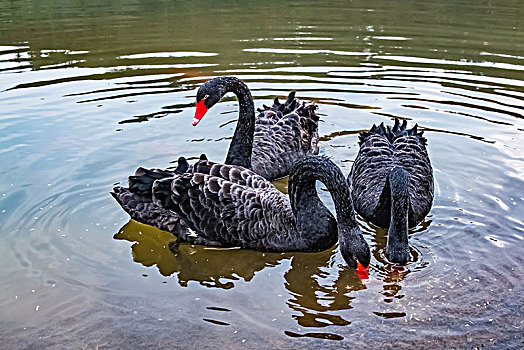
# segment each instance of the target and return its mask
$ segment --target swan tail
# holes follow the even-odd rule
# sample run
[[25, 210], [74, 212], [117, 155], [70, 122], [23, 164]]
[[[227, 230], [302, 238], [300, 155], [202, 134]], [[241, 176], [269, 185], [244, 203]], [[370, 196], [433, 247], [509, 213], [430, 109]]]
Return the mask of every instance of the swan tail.
[[135, 175], [129, 176], [128, 181], [129, 187], [129, 191], [139, 196], [144, 197], [150, 197], [152, 193], [152, 186], [154, 181], [160, 179], [173, 176], [173, 172], [168, 171], [159, 169], [146, 169], [141, 167], [136, 170]]
[[134, 220], [148, 225], [153, 226], [165, 231], [177, 234], [179, 232], [183, 232], [188, 228], [180, 221], [179, 217], [170, 211], [156, 205], [150, 199], [138, 196], [130, 191], [128, 188], [120, 187], [115, 187], [111, 193], [112, 195], [121, 206], [130, 216]]
[[427, 139], [423, 137], [423, 131], [418, 132], [418, 123], [413, 128], [409, 129], [407, 127], [407, 120], [403, 120], [402, 124], [398, 119], [395, 119], [394, 127], [387, 126], [388, 137], [392, 140], [396, 140], [394, 139], [405, 136], [409, 136], [414, 137], [420, 142], [425, 145], [427, 144]]
[[291, 91], [288, 96], [285, 102], [281, 103], [277, 97], [273, 100], [273, 105], [269, 107], [267, 105], [263, 105], [263, 107], [256, 110], [260, 113], [259, 118], [263, 116], [267, 118], [276, 120], [280, 119], [289, 114], [294, 113], [305, 116], [309, 116], [314, 119], [319, 120], [315, 112], [317, 108], [316, 104], [308, 103], [309, 104], [301, 103], [300, 101], [296, 96], [296, 91]]
[[134, 219], [139, 217], [138, 213], [142, 211], [148, 203], [146, 198], [140, 197], [133, 193], [127, 188], [118, 186], [113, 188], [113, 191], [110, 192], [111, 194], [124, 210]]
[[418, 123], [413, 128], [409, 129], [407, 127], [407, 120], [403, 120], [402, 123], [396, 118], [393, 127], [388, 125], [387, 127], [382, 123], [378, 125], [373, 124], [372, 128], [367, 132], [361, 132], [359, 136], [359, 144], [360, 146], [365, 143], [367, 139], [373, 135], [377, 135], [381, 136], [385, 138], [392, 144], [397, 138], [404, 137], [415, 137], [421, 144], [426, 145], [428, 141], [423, 136], [423, 131], [418, 132]]
[[304, 118], [314, 120], [312, 121], [318, 122], [319, 120], [319, 116], [315, 113], [318, 108], [318, 106], [314, 103], [309, 103], [303, 102], [300, 107], [296, 110], [296, 113], [300, 116]]
[[376, 135], [389, 139], [388, 136], [387, 130], [383, 123], [381, 123], [381, 124], [377, 126], [377, 125], [373, 124], [370, 130], [366, 132], [365, 131], [360, 133], [359, 136], [359, 145], [362, 146], [367, 140], [369, 138], [374, 135]]
[[178, 159], [178, 164], [177, 168], [173, 171], [164, 170], [160, 169], [147, 169], [140, 167], [136, 170], [135, 175], [128, 177], [129, 190], [133, 193], [139, 196], [146, 197], [151, 197], [152, 192], [152, 188], [154, 181], [162, 179], [171, 177], [175, 174], [181, 174], [186, 172], [190, 170], [190, 167], [187, 161], [183, 156]]
[[[183, 229], [183, 226], [177, 216], [165, 208], [165, 204], [169, 198], [164, 192], [158, 190], [160, 184], [165, 185], [169, 184], [175, 174], [183, 174], [191, 169], [187, 161], [183, 156], [178, 159], [178, 165], [174, 172], [160, 169], [146, 169], [141, 167], [137, 169], [134, 175], [129, 177], [128, 182], [129, 188], [118, 186], [114, 188], [111, 194], [124, 210], [136, 221], [153, 226], [166, 231], [173, 232]], [[157, 190], [159, 194], [155, 196]]]

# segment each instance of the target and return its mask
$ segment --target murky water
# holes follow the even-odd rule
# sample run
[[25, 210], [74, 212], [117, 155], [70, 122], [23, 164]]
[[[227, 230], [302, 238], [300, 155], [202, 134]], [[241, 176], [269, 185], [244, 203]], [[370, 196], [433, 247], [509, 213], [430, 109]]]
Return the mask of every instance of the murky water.
[[[524, 198], [524, 4], [520, 1], [374, 1], [360, 1], [168, 2], [114, 1], [110, 3], [0, 1], [0, 348], [284, 348], [523, 348]], [[211, 160], [223, 161], [238, 113], [235, 98], [226, 98], [196, 127], [191, 127], [196, 89], [205, 80], [216, 75], [236, 75], [247, 82], [259, 106], [294, 89], [299, 97], [319, 103], [321, 152], [329, 156], [348, 174], [357, 152], [358, 132], [397, 116], [424, 128], [436, 183], [434, 205], [427, 219], [410, 233], [412, 261], [402, 269], [389, 264], [384, 257], [386, 233], [360, 220], [373, 254], [369, 280], [362, 281], [344, 263], [336, 247], [318, 254], [280, 254], [183, 246], [176, 257], [166, 248], [172, 236], [130, 220], [108, 193], [115, 183], [124, 183], [137, 166], [170, 168], [181, 154], [191, 158], [206, 152]]]

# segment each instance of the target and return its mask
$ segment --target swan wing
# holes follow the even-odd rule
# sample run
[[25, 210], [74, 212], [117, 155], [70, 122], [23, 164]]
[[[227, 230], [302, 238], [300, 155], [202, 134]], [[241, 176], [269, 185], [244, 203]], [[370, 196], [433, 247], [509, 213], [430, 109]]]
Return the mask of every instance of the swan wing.
[[271, 107], [263, 106], [256, 119], [253, 145], [252, 166], [254, 171], [271, 180], [283, 177], [289, 174], [290, 169], [297, 161], [310, 154], [318, 154], [318, 117], [315, 112], [317, 106], [313, 104], [300, 103], [295, 97], [295, 93], [291, 92], [286, 102], [281, 104], [276, 97], [274, 103]]
[[212, 162], [206, 159], [199, 161], [193, 165], [194, 172], [202, 174], [209, 175], [243, 186], [259, 190], [276, 191], [275, 187], [263, 177], [249, 169], [239, 166]]
[[[374, 214], [377, 207], [380, 202], [387, 204], [379, 198], [383, 191], [388, 173], [393, 166], [393, 150], [389, 141], [384, 133], [380, 132], [374, 133], [371, 132], [360, 136], [360, 149], [351, 170], [350, 176], [351, 190], [351, 194], [355, 209], [358, 213], [368, 220], [383, 227], [382, 223], [377, 223], [374, 219]], [[389, 215], [385, 220], [388, 226]]]
[[[228, 180], [222, 177], [195, 172], [175, 176], [171, 184], [171, 202], [168, 208], [176, 213], [190, 229], [187, 234], [183, 233], [180, 237], [183, 241], [191, 243], [227, 247], [238, 247], [269, 250], [278, 250], [279, 235], [284, 235], [293, 227], [291, 211], [288, 199], [271, 185], [268, 181], [264, 180], [267, 184], [262, 186], [256, 179], [245, 178], [245, 184]], [[230, 176], [238, 180], [236, 167], [227, 166], [230, 171]]]

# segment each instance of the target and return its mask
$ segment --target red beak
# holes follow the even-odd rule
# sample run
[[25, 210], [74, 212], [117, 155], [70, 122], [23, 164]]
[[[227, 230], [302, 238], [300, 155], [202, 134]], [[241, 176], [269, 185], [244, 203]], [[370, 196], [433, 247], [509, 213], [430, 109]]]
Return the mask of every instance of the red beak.
[[203, 98], [197, 103], [196, 108], [196, 110], [195, 115], [192, 122], [192, 125], [195, 126], [199, 123], [205, 114], [208, 110], [205, 106], [204, 104], [205, 98]]
[[368, 279], [369, 279], [369, 266], [366, 268], [357, 261], [357, 267], [356, 272], [358, 276], [361, 280]]

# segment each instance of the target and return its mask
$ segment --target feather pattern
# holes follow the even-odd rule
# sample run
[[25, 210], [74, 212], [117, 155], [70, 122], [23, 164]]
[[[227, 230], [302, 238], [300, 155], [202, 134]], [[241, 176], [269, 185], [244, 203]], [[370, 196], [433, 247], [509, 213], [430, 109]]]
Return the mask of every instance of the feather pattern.
[[431, 208], [433, 200], [433, 173], [426, 147], [427, 140], [423, 136], [423, 132], [418, 132], [416, 124], [412, 129], [408, 129], [406, 120], [401, 124], [396, 119], [394, 126], [385, 127], [383, 123], [377, 126], [373, 125], [370, 131], [361, 133], [359, 137], [360, 149], [351, 171], [349, 178], [352, 188], [352, 197], [355, 206], [355, 210], [367, 220], [385, 229], [389, 226], [391, 217], [391, 200], [387, 181], [388, 175], [393, 168], [403, 168], [409, 175], [409, 200], [408, 223], [409, 227], [413, 227], [425, 217]]
[[[369, 248], [362, 235], [355, 220], [347, 183], [338, 167], [327, 158], [310, 156], [299, 161], [291, 172], [289, 197], [280, 192], [267, 180], [253, 171], [240, 166], [215, 163], [203, 157], [184, 172], [174, 172], [172, 176], [154, 180], [151, 186], [151, 204], [170, 213], [183, 230], [169, 230], [183, 242], [224, 247], [239, 247], [267, 251], [319, 251], [329, 248], [339, 239], [343, 256], [351, 267], [355, 268], [357, 259], [363, 266], [368, 266], [370, 258]], [[315, 189], [315, 180], [324, 182], [332, 194], [339, 223], [319, 199]], [[144, 176], [155, 176], [144, 172]], [[159, 224], [156, 220], [153, 224], [158, 227]], [[303, 195], [308, 193], [312, 196]]]
[[[293, 228], [293, 215], [291, 211], [288, 198], [277, 190], [274, 186], [262, 177], [247, 169], [238, 166], [212, 163], [205, 161], [195, 164], [195, 171], [204, 170], [210, 170], [204, 173], [198, 172], [183, 174], [175, 177], [171, 184], [171, 201], [168, 208], [180, 217], [194, 233], [178, 236], [183, 241], [196, 244], [231, 247], [240, 247], [280, 251], [285, 250], [302, 250], [288, 243], [294, 241], [293, 236], [297, 232]], [[277, 232], [284, 236], [283, 240], [287, 242], [287, 246], [281, 246], [277, 244], [279, 238], [271, 232]]]
[[299, 160], [309, 155], [318, 154], [318, 117], [316, 113], [317, 105], [310, 103], [301, 103], [295, 96], [295, 92], [290, 93], [286, 101], [282, 104], [276, 97], [272, 106], [262, 106], [256, 116], [252, 95], [246, 84], [236, 77], [217, 77], [203, 84], [199, 89], [196, 96], [197, 104], [203, 103], [206, 109], [203, 113], [213, 106], [228, 92], [236, 93], [239, 103], [239, 116], [236, 128], [227, 154], [225, 163], [243, 166], [251, 169], [265, 178], [271, 180], [287, 176], [293, 165]]
[[268, 179], [278, 179], [288, 175], [292, 166], [298, 161], [306, 156], [318, 154], [318, 117], [315, 112], [317, 105], [302, 103], [295, 97], [295, 92], [291, 92], [286, 102], [281, 104], [277, 97], [271, 107], [263, 106], [256, 118], [251, 162], [253, 171]]

